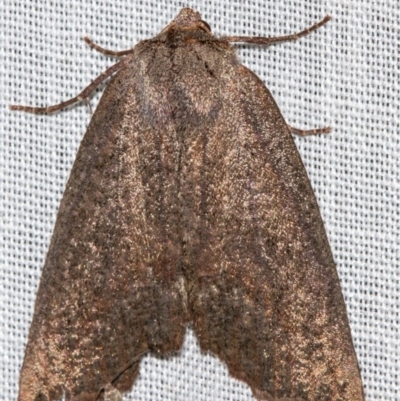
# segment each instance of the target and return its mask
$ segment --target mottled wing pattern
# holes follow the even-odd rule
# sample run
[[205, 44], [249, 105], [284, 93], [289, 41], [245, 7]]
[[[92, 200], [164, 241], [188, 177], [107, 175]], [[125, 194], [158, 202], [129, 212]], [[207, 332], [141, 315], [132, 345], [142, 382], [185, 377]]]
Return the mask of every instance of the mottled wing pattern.
[[133, 58], [113, 79], [107, 88], [82, 142], [62, 201], [43, 272], [20, 381], [20, 401], [58, 400], [64, 395], [66, 400], [95, 400], [101, 389], [112, 383], [120, 390], [128, 390], [137, 374], [140, 355], [150, 349], [161, 352], [175, 351], [181, 347], [187, 319], [182, 275], [176, 270], [180, 247], [177, 230], [176, 214], [173, 209], [177, 204], [176, 172], [173, 167], [175, 154], [171, 150], [168, 137], [163, 141], [161, 136], [171, 128], [164, 124], [162, 133], [149, 124], [132, 81], [138, 70], [137, 61]]
[[226, 71], [216, 78], [224, 85], [219, 85], [222, 106], [214, 124], [204, 128], [207, 138], [198, 161], [190, 166], [188, 176], [202, 176], [203, 187], [198, 192], [200, 209], [196, 235], [204, 240], [193, 261], [195, 274], [190, 300], [196, 333], [202, 349], [220, 357], [227, 365], [232, 375], [248, 383], [257, 399], [267, 401], [277, 400], [316, 401], [363, 401], [362, 385], [338, 277], [315, 197], [292, 137], [272, 97], [261, 81], [248, 69], [232, 61], [226, 65]]

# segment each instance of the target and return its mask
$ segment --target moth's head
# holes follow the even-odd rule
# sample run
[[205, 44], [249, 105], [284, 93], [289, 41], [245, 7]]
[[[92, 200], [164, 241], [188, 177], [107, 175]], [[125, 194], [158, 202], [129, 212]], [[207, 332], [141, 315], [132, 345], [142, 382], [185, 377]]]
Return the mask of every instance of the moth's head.
[[197, 30], [199, 29], [211, 34], [211, 28], [206, 22], [201, 19], [200, 13], [193, 10], [189, 8], [183, 8], [172, 22], [165, 27], [161, 32], [162, 33], [172, 29], [187, 30]]

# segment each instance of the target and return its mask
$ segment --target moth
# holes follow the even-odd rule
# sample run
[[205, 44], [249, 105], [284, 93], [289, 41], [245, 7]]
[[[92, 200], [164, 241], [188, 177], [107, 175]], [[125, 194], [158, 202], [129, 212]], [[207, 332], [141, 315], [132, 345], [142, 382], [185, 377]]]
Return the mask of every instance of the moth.
[[146, 352], [164, 354], [175, 352], [181, 348], [187, 326], [191, 324], [202, 350], [221, 358], [233, 376], [247, 383], [258, 401], [363, 401], [363, 389], [338, 276], [315, 197], [291, 133], [310, 134], [287, 125], [268, 89], [256, 75], [240, 63], [230, 42], [243, 42], [267, 45], [305, 36], [327, 22], [329, 17], [298, 34], [275, 38], [241, 37], [216, 38], [198, 12], [185, 7], [160, 34], [124, 52], [110, 52], [85, 39], [96, 50], [122, 57], [77, 97], [50, 108], [11, 107], [30, 112], [52, 112], [88, 97], [95, 87], [113, 74], [80, 146], [59, 210], [38, 293], [20, 380], [19, 401], [53, 401], [63, 397], [68, 401], [93, 401], [100, 397], [119, 399], [121, 393], [131, 388], [139, 372], [139, 361]]

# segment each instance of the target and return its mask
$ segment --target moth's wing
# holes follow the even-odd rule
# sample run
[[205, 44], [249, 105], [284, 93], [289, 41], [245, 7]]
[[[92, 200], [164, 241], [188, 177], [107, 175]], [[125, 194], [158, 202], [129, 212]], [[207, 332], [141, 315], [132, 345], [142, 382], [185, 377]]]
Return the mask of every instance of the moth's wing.
[[305, 170], [291, 135], [272, 97], [261, 81], [248, 69], [239, 65], [235, 73], [230, 73], [222, 95], [223, 104], [213, 127], [207, 134], [206, 150], [201, 167], [206, 190], [201, 194], [202, 203], [201, 221], [198, 226], [198, 235], [202, 240], [202, 248], [197, 250], [195, 270], [198, 276], [193, 280], [190, 298], [195, 331], [202, 349], [218, 356], [226, 363], [231, 374], [249, 384], [258, 400], [313, 401], [330, 400], [359, 401], [364, 400], [361, 380], [337, 273], [315, 197]]
[[167, 166], [174, 163], [174, 153], [165, 150], [171, 145], [168, 141], [168, 123], [161, 132], [150, 126], [137, 99], [134, 59], [114, 77], [105, 92], [82, 142], [62, 200], [41, 280], [20, 381], [19, 401], [48, 400], [60, 399], [64, 395], [66, 400], [95, 400], [100, 391], [112, 383], [121, 391], [129, 389], [137, 373], [140, 357], [148, 350], [166, 352], [178, 350], [182, 345], [187, 317], [182, 287], [182, 278], [175, 269], [179, 253], [174, 208], [177, 194], [176, 183]]

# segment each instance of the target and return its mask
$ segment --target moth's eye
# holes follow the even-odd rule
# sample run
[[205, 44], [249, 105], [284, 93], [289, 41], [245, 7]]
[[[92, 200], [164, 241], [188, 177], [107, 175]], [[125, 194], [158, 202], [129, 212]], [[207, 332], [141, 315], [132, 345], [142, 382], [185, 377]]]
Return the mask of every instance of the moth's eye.
[[201, 19], [201, 23], [205, 26], [203, 27], [200, 26], [200, 28], [201, 28], [205, 31], [209, 33], [211, 33], [211, 28], [208, 23], [202, 20]]

